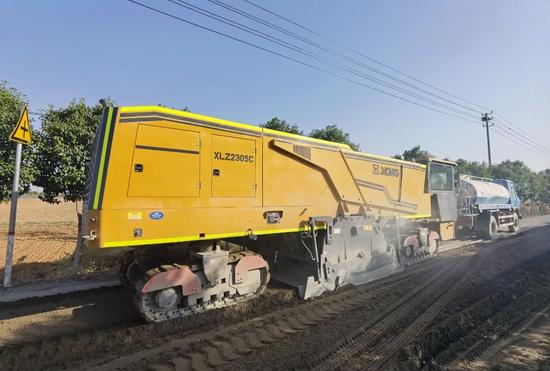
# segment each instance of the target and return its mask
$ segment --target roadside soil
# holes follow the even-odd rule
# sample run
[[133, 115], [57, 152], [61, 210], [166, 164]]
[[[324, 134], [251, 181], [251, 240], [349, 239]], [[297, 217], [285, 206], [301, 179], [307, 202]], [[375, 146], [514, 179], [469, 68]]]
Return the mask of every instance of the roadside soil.
[[501, 338], [494, 342], [488, 347], [475, 359], [471, 361], [466, 359], [456, 362], [456, 369], [481, 370], [487, 369], [502, 370], [525, 370], [529, 369], [534, 370], [550, 370], [550, 307], [547, 307], [538, 312], [531, 312], [526, 315], [527, 320], [522, 322], [520, 327], [510, 332]]
[[[64, 279], [93, 272], [104, 272], [111, 271], [115, 268], [119, 251], [100, 251], [84, 249], [80, 268], [76, 271], [71, 268], [72, 258], [76, 245], [77, 227], [75, 203], [69, 202], [62, 202], [58, 204], [48, 204], [36, 198], [23, 197], [18, 200], [18, 209], [16, 227], [16, 237], [14, 251], [12, 275], [12, 283], [16, 285], [43, 280], [51, 280]], [[0, 273], [2, 277], [5, 264], [7, 237], [10, 204], [0, 204]]]
[[459, 248], [441, 253], [438, 257], [407, 267], [403, 273], [358, 287], [347, 288], [307, 301], [298, 301], [291, 290], [273, 285], [259, 298], [235, 306], [158, 324], [145, 324], [135, 316], [126, 293], [120, 287], [39, 300], [22, 302], [0, 308], [0, 369], [175, 369], [386, 369], [440, 369], [508, 367], [507, 369], [522, 369], [524, 365], [543, 367], [548, 351], [548, 317], [545, 310], [550, 304], [550, 216], [525, 220], [523, 231], [491, 243]]

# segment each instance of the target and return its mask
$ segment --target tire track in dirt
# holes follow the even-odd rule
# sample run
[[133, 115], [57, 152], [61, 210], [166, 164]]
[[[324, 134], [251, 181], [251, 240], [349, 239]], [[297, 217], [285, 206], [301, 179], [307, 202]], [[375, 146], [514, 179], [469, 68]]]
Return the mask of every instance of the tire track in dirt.
[[[315, 363], [311, 366], [317, 370], [331, 370], [341, 368], [346, 368], [345, 365], [351, 358], [360, 353], [363, 361], [368, 364], [369, 368], [375, 369], [383, 366], [401, 347], [407, 343], [412, 336], [427, 325], [443, 305], [449, 301], [465, 279], [467, 274], [462, 275], [464, 267], [468, 265], [473, 257], [465, 258], [460, 264], [448, 266], [431, 279], [397, 302], [387, 311], [357, 331], [333, 349], [326, 353]], [[391, 345], [381, 342], [381, 338], [403, 321], [407, 321], [411, 313], [417, 310], [427, 302], [433, 303], [431, 307], [418, 318], [402, 333], [396, 338], [391, 339]], [[468, 272], [480, 263], [476, 263], [467, 270]], [[385, 358], [380, 358], [381, 354]]]
[[[480, 365], [489, 365], [498, 352], [512, 342], [516, 337], [549, 309], [550, 297], [548, 290], [550, 286], [550, 280], [533, 279], [530, 275], [506, 288], [509, 291], [515, 293], [506, 297], [500, 292], [496, 294], [501, 296], [502, 300], [492, 304], [496, 313], [479, 317], [476, 322], [471, 325], [471, 330], [462, 338], [465, 343], [471, 345], [461, 352], [446, 351], [442, 355], [437, 357], [437, 363], [450, 370], [475, 368]], [[485, 306], [491, 305], [484, 300], [469, 308], [469, 312], [480, 311]], [[542, 305], [546, 307], [541, 310]]]
[[549, 305], [530, 318], [524, 321], [518, 326], [509, 328], [506, 330], [498, 334], [498, 338], [492, 340], [498, 340], [491, 344], [487, 344], [477, 349], [474, 354], [473, 360], [487, 364], [491, 364], [495, 357], [496, 353], [516, 340], [519, 335], [534, 322], [549, 311], [550, 307]]
[[[222, 330], [200, 335], [194, 338], [174, 340], [167, 344], [154, 349], [136, 353], [110, 362], [86, 366], [96, 370], [138, 368], [146, 367], [159, 370], [202, 369], [214, 368], [248, 355], [255, 351], [261, 350], [274, 343], [290, 336], [297, 336], [303, 331], [324, 321], [328, 321], [346, 312], [369, 306], [371, 302], [388, 293], [399, 289], [404, 290], [409, 290], [417, 284], [411, 277], [425, 281], [429, 274], [429, 266], [406, 273], [394, 276], [357, 288], [331, 294], [326, 297], [304, 303], [296, 307], [284, 309], [277, 313], [273, 313]], [[403, 284], [404, 280], [409, 282], [409, 286]]]
[[[550, 304], [550, 278], [548, 274], [550, 267], [550, 254], [546, 251], [523, 262], [511, 268], [508, 265], [501, 275], [495, 276], [492, 284], [494, 289], [491, 293], [472, 302], [458, 311], [449, 315], [426, 333], [421, 334], [403, 349], [398, 358], [409, 368], [432, 367], [438, 369], [442, 368], [455, 369], [461, 367], [468, 368], [467, 364], [480, 357], [497, 342], [523, 324], [531, 314]], [[475, 286], [469, 290], [479, 290]]]

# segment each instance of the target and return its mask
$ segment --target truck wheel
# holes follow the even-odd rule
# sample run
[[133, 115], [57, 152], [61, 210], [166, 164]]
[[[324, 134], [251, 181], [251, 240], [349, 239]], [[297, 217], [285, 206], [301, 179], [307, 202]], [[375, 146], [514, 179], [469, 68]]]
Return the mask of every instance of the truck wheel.
[[491, 240], [495, 238], [498, 230], [498, 225], [494, 216], [491, 216], [488, 224], [484, 229], [483, 234], [483, 238], [489, 240]]
[[509, 226], [509, 228], [508, 226], [509, 232], [514, 232], [512, 233], [519, 231], [519, 218], [517, 214], [518, 213], [514, 213], [514, 224]]

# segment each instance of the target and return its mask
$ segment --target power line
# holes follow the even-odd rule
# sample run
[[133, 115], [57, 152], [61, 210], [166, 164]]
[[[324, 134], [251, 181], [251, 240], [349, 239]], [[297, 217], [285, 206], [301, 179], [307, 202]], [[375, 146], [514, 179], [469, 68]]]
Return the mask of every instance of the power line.
[[530, 146], [524, 142], [520, 141], [519, 139], [508, 132], [504, 130], [500, 127], [499, 126], [495, 126], [495, 133], [496, 133], [501, 136], [529, 151], [537, 154], [542, 156], [546, 158], [550, 158], [550, 155]]
[[[147, 5], [134, 0], [128, 0], [129, 2], [160, 14], [218, 35], [241, 43], [302, 65], [315, 70], [326, 74], [352, 83], [395, 98], [448, 116], [470, 122], [477, 123], [477, 122], [465, 117], [456, 115], [445, 111], [440, 110], [406, 98], [377, 88], [363, 83], [350, 78], [311, 64], [284, 54], [222, 32], [202, 25], [156, 8]], [[503, 133], [498, 132], [499, 135], [503, 136], [529, 150], [533, 151], [535, 149], [525, 146], [515, 135], [510, 138], [510, 134], [505, 131]], [[539, 154], [546, 157], [548, 155], [535, 150]], [[167, 0], [173, 3], [175, 1]], [[509, 135], [505, 137], [504, 133]]]
[[495, 133], [501, 136], [518, 145], [527, 150], [538, 154], [546, 158], [550, 159], [550, 155], [547, 154], [527, 145], [523, 142], [519, 141], [516, 137], [512, 136], [507, 132], [500, 127], [499, 126], [495, 126]]
[[395, 98], [415, 105], [459, 119], [474, 123], [478, 123], [476, 121], [428, 106], [423, 104], [406, 98], [377, 88], [327, 70], [323, 68], [310, 64], [276, 51], [271, 50], [267, 48], [211, 28], [199, 24], [194, 22], [139, 2], [134, 0], [126, 0], [132, 3], [157, 13], [188, 24], [204, 30], [232, 40], [280, 57], [302, 65], [320, 72], [378, 92]]
[[550, 149], [550, 145], [547, 144], [534, 137], [528, 133], [526, 131], [524, 134], [521, 132], [523, 130], [509, 120], [502, 116], [502, 115], [495, 112], [495, 116], [499, 117], [499, 119], [505, 122], [501, 122], [501, 126], [505, 126], [508, 130], [513, 131], [524, 137], [528, 140], [533, 141], [531, 142], [537, 143], [541, 146], [547, 148], [545, 149]]
[[516, 126], [513, 126], [505, 122], [501, 121], [502, 120], [503, 120], [501, 115], [499, 120], [498, 118], [498, 121], [502, 127], [521, 136], [526, 140], [537, 145], [546, 149], [546, 150], [550, 150], [550, 145], [547, 144], [534, 137], [527, 132], [520, 128]]
[[480, 111], [454, 101], [429, 91], [411, 83], [387, 73], [381, 70], [364, 63], [354, 58], [348, 56], [333, 49], [322, 45], [306, 37], [291, 31], [243, 10], [219, 0], [207, 0], [210, 2], [242, 16], [248, 19], [252, 20], [265, 26], [278, 31], [286, 35], [331, 54], [337, 56], [357, 65], [404, 85], [452, 104], [471, 111], [477, 114]]
[[531, 139], [519, 131], [514, 129], [498, 120], [495, 120], [495, 124], [497, 125], [507, 132], [520, 140], [530, 146], [533, 146], [542, 151], [550, 154], [550, 149], [540, 142]]
[[[242, 0], [245, 2], [274, 16], [311, 33], [326, 41], [339, 46], [344, 49], [354, 53], [412, 80], [455, 98], [481, 108], [489, 110], [489, 108], [466, 99], [439, 88], [414, 77], [386, 64], [363, 53], [327, 37], [312, 29], [302, 25], [282, 15], [257, 4], [250, 0]], [[526, 142], [530, 145], [536, 145], [539, 150], [542, 146], [546, 151], [550, 146], [534, 138], [526, 132], [523, 135], [522, 129], [518, 127], [501, 115], [497, 114], [501, 119], [509, 123], [510, 126], [500, 123], [500, 126], [505, 126], [511, 133], [510, 135], [520, 141]], [[219, 3], [223, 2], [219, 0], [209, 0], [210, 2]], [[530, 151], [531, 147], [527, 147]]]
[[508, 130], [504, 127], [495, 122], [495, 129], [499, 130], [501, 136], [505, 137], [513, 142], [530, 151], [538, 154], [542, 156], [550, 158], [550, 152], [545, 149], [541, 149], [540, 147], [536, 146], [522, 137], [518, 135], [514, 132]]
[[[511, 126], [517, 128], [515, 129], [523, 130], [520, 128], [516, 125], [501, 114], [498, 112], [494, 112], [495, 116], [500, 117], [500, 119], [504, 121]], [[533, 137], [529, 135], [529, 136], [533, 138]], [[536, 139], [535, 137], [534, 139]]]
[[169, 2], [204, 16], [235, 28], [276, 44], [284, 47], [293, 51], [349, 73], [406, 95], [447, 110], [475, 119], [478, 117], [469, 113], [448, 105], [436, 101], [379, 79], [373, 76], [349, 67], [340, 65], [339, 63], [323, 57], [318, 54], [291, 43], [235, 21], [228, 18], [194, 5], [182, 0], [166, 0]]
[[430, 84], [401, 71], [359, 51], [349, 47], [339, 42], [329, 38], [319, 33], [314, 30], [300, 24], [284, 16], [259, 5], [249, 0], [242, 0], [245, 2], [272, 15], [298, 27], [311, 33], [319, 37], [324, 40], [363, 57], [375, 63], [401, 75], [410, 79], [447, 95], [478, 107], [484, 110], [492, 110], [489, 108], [478, 104]]

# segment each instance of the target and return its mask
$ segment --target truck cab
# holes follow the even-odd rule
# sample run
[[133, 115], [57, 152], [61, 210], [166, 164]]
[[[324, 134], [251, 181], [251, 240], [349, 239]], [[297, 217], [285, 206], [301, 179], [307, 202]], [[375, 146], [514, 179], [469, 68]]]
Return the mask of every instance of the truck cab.
[[521, 209], [521, 201], [517, 193], [516, 187], [515, 183], [510, 180], [506, 179], [493, 179], [494, 183], [501, 185], [508, 190], [510, 194], [510, 198], [509, 203], [514, 211], [515, 211], [520, 219], [522, 218]]

